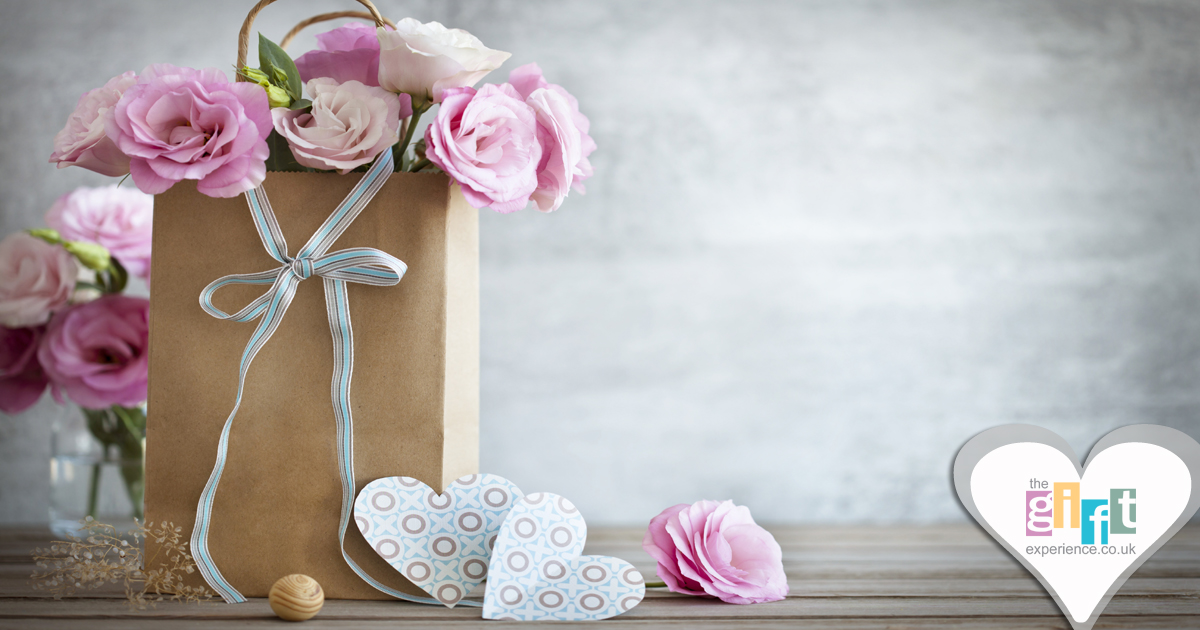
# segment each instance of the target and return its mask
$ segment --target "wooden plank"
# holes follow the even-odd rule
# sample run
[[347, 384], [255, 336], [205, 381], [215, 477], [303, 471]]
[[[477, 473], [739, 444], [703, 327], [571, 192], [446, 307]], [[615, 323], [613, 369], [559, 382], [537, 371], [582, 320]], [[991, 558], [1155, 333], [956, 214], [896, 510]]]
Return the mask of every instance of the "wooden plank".
[[[783, 601], [751, 606], [730, 605], [715, 601], [674, 594], [648, 597], [645, 604], [626, 614], [626, 618], [667, 619], [700, 618], [718, 620], [853, 618], [925, 617], [933, 618], [982, 617], [1057, 617], [1061, 614], [1048, 596], [941, 597], [937, 596], [913, 597], [822, 597], [792, 596]], [[95, 616], [110, 618], [154, 618], [171, 619], [200, 614], [208, 618], [241, 619], [266, 605], [265, 600], [256, 600], [246, 605], [228, 606], [215, 603], [200, 605], [164, 604], [147, 611], [130, 611], [124, 601], [109, 599], [74, 599], [55, 600], [13, 598], [0, 602], [0, 619], [32, 618], [85, 619]], [[479, 616], [478, 609], [459, 608], [449, 609], [396, 602], [362, 602], [335, 600], [326, 602], [322, 616], [351, 619], [440, 620], [472, 619]], [[1148, 613], [1171, 616], [1194, 616], [1200, 613], [1200, 596], [1155, 595], [1131, 596], [1117, 595], [1108, 606], [1107, 613], [1120, 616]]]
[[[1038, 583], [1007, 554], [972, 525], [945, 525], [928, 527], [813, 527], [775, 528], [782, 546], [792, 594], [783, 602], [739, 607], [652, 589], [638, 609], [605, 623], [629, 627], [708, 628], [732, 627], [791, 628], [801, 624], [806, 628], [1068, 628], [1065, 620]], [[33, 568], [27, 552], [48, 539], [44, 529], [0, 530], [0, 628], [77, 628], [246, 627], [277, 623], [263, 599], [239, 606], [162, 604], [150, 611], [130, 611], [118, 584], [57, 602], [29, 589], [28, 577]], [[1189, 526], [1141, 568], [1113, 600], [1095, 628], [1159, 628], [1200, 627], [1200, 527]], [[480, 619], [478, 609], [444, 609], [393, 602], [329, 601], [319, 618], [307, 623], [305, 628], [392, 628], [405, 621], [432, 628], [496, 628]], [[640, 547], [641, 529], [594, 529], [586, 552], [625, 557], [648, 576], [654, 575], [654, 563]]]

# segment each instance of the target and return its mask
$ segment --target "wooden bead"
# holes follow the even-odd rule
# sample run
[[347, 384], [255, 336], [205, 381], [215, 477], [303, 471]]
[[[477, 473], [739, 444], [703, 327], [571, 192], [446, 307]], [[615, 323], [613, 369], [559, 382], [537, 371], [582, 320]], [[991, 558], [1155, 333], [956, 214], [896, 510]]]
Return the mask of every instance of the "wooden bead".
[[311, 577], [301, 574], [293, 574], [284, 577], [275, 582], [269, 592], [269, 603], [276, 615], [287, 621], [303, 621], [309, 619], [317, 614], [323, 606], [324, 594], [320, 585]]

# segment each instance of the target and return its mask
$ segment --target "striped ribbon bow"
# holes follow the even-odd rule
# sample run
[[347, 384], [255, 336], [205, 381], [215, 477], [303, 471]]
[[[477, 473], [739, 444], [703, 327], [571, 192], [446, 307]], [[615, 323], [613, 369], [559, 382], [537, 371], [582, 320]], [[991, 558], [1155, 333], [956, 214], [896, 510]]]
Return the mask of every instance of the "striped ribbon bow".
[[[345, 283], [350, 282], [378, 286], [396, 286], [407, 269], [405, 262], [374, 248], [353, 248], [326, 253], [385, 183], [393, 168], [392, 151], [383, 151], [364, 176], [295, 257], [288, 256], [287, 245], [262, 185], [245, 193], [257, 231], [269, 255], [282, 264], [278, 268], [257, 273], [228, 275], [211, 283], [201, 292], [200, 305], [207, 313], [220, 319], [241, 322], [260, 320], [240, 360], [236, 402], [223, 427], [218, 444], [217, 459], [200, 499], [191, 542], [193, 557], [206, 582], [228, 603], [244, 603], [245, 598], [225, 579], [213, 561], [207, 544], [213, 500], [226, 461], [230, 429], [242, 400], [245, 377], [254, 357], [278, 328], [300, 282], [315, 275], [323, 279], [334, 352], [332, 399], [336, 424], [339, 466], [342, 489], [342, 508], [338, 534], [343, 558], [362, 579], [381, 591], [403, 600], [441, 605], [436, 599], [415, 597], [387, 587], [365, 573], [348, 555], [343, 542], [352, 514], [355, 487], [352, 421], [349, 397], [353, 363], [353, 341]], [[211, 298], [218, 289], [233, 284], [270, 284], [269, 290], [232, 316], [214, 306]]]

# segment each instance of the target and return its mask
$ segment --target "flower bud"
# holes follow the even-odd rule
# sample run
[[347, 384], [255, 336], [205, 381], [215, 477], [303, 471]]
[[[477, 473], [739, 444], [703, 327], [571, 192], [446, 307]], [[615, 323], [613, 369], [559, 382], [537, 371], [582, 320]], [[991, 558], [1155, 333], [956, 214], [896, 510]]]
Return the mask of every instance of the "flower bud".
[[78, 241], [64, 241], [63, 244], [66, 250], [73, 255], [87, 268], [99, 271], [109, 268], [111, 261], [111, 257], [109, 251], [104, 247], [97, 244]]
[[260, 85], [265, 87], [269, 85], [269, 77], [265, 73], [258, 69], [246, 67], [243, 67], [240, 72], [241, 75]]
[[274, 85], [269, 85], [265, 87], [267, 92], [270, 108], [287, 107], [291, 105], [292, 100], [289, 94], [283, 89]]
[[50, 228], [37, 228], [27, 231], [30, 235], [40, 239], [48, 243], [56, 245], [62, 243], [62, 238], [58, 231]]

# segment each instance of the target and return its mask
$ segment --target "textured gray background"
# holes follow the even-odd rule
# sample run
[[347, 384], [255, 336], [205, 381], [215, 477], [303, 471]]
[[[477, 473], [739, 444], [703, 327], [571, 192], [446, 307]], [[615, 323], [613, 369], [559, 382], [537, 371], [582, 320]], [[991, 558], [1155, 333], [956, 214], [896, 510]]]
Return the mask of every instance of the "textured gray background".
[[[482, 465], [527, 489], [556, 491], [574, 500], [592, 523], [643, 523], [666, 505], [705, 498], [733, 498], [766, 522], [959, 520], [965, 518], [950, 489], [949, 468], [957, 448], [974, 433], [996, 424], [1027, 421], [1059, 432], [1081, 453], [1112, 427], [1142, 422], [1167, 424], [1200, 438], [1200, 216], [1197, 211], [1200, 102], [1200, 2], [999, 0], [994, 2], [742, 1], [381, 2], [385, 15], [438, 19], [515, 54], [500, 74], [531, 60], [580, 98], [599, 146], [587, 197], [572, 196], [556, 214], [482, 215]], [[247, 0], [58, 2], [0, 4], [0, 234], [36, 225], [57, 194], [106, 179], [78, 169], [57, 171], [45, 162], [53, 138], [79, 94], [118, 73], [156, 62], [229, 68]], [[64, 412], [47, 399], [24, 415], [0, 418], [0, 523], [44, 519], [49, 425]], [[258, 24], [275, 39], [301, 18], [350, 2], [290, 0], [267, 9]], [[309, 34], [292, 51], [313, 46]]]

